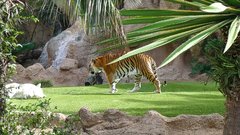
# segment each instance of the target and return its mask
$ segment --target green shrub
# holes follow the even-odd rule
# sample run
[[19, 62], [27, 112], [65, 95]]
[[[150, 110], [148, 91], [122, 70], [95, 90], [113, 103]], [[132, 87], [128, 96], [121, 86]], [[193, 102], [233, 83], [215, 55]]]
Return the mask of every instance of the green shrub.
[[36, 85], [40, 83], [41, 83], [41, 87], [43, 88], [48, 87], [52, 87], [53, 85], [51, 81], [52, 80], [37, 80], [32, 83]]
[[83, 129], [78, 125], [81, 125], [80, 118], [78, 114], [71, 114], [73, 115], [69, 115], [67, 121], [64, 121], [66, 122], [62, 125], [64, 126], [58, 127], [54, 127], [53, 129], [53, 133], [57, 135], [80, 135]]
[[239, 71], [240, 63], [240, 58], [239, 54], [240, 50], [239, 44], [233, 44], [232, 46], [227, 52], [223, 53], [225, 46], [225, 42], [221, 40], [217, 39], [211, 39], [205, 47], [204, 50], [210, 64], [211, 64], [212, 70], [210, 76], [214, 81], [218, 82], [220, 86], [219, 89], [224, 95], [230, 95], [235, 96], [234, 92], [235, 93], [240, 93], [240, 69]]
[[1, 129], [1, 134], [5, 135], [12, 134], [34, 134], [35, 130], [38, 129], [47, 129], [45, 128], [49, 127], [49, 119], [53, 116], [49, 115], [46, 115], [49, 109], [50, 99], [46, 99], [44, 100], [40, 100], [36, 103], [30, 103], [29, 105], [25, 106], [18, 106], [13, 104], [9, 102], [7, 105], [5, 116], [4, 119], [9, 122], [7, 124], [1, 123], [0, 124]]
[[198, 61], [195, 59], [193, 59], [191, 63], [191, 70], [192, 68], [191, 74], [195, 75], [196, 74], [201, 74], [205, 73], [209, 74], [211, 71], [211, 66], [207, 63], [202, 62]]
[[[6, 121], [8, 121], [8, 123], [0, 123], [0, 135], [32, 135], [36, 134], [41, 135], [70, 135], [81, 134], [82, 130], [80, 125], [79, 127], [80, 122], [80, 118], [77, 114], [68, 116], [68, 120], [66, 121], [62, 121], [59, 126], [51, 123], [56, 119], [53, 113], [50, 112], [51, 108], [50, 107], [50, 100], [52, 99], [40, 99], [33, 103], [29, 103], [26, 105], [17, 105], [11, 102], [8, 102], [4, 119]], [[52, 131], [50, 130], [44, 130], [47, 129], [52, 129]]]

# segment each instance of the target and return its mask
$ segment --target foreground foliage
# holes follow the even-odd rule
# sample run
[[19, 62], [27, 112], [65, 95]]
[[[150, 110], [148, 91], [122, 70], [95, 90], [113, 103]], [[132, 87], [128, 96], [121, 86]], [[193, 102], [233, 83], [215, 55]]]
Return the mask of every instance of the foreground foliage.
[[16, 38], [22, 32], [19, 32], [15, 26], [19, 21], [23, 20], [23, 17], [19, 14], [23, 11], [23, 7], [22, 3], [14, 2], [10, 0], [4, 0], [0, 1], [0, 134], [4, 134], [5, 132], [6, 126], [8, 126], [9, 125], [5, 122], [9, 122], [5, 116], [7, 112], [6, 107], [7, 109], [6, 100], [8, 93], [8, 92], [4, 87], [10, 76], [14, 73], [15, 69], [15, 68], [14, 64], [10, 64], [14, 62], [15, 62], [15, 56], [12, 55], [12, 51], [18, 46]]
[[3, 135], [14, 134], [33, 134], [37, 131], [36, 130], [40, 129], [42, 130], [49, 126], [49, 121], [51, 117], [51, 115], [45, 115], [48, 113], [49, 107], [49, 100], [45, 100], [43, 101], [39, 101], [35, 103], [31, 104], [26, 105], [28, 106], [23, 106], [19, 105], [17, 106], [15, 105], [10, 102], [7, 105], [6, 112], [4, 117], [7, 122], [3, 123], [0, 124], [1, 126], [1, 131]]

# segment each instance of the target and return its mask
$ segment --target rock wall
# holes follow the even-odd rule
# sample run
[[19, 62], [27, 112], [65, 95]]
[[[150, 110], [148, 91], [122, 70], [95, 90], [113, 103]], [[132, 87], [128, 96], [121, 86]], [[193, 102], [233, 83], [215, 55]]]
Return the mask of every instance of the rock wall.
[[[125, 113], [115, 109], [109, 109], [102, 113], [93, 113], [86, 108], [81, 108], [78, 114], [70, 115], [68, 116], [60, 113], [44, 113], [45, 117], [48, 118], [50, 114], [51, 114], [49, 121], [49, 126], [44, 129], [36, 128], [33, 129], [34, 134], [40, 134], [43, 132], [46, 134], [53, 134], [53, 130], [54, 126], [56, 132], [59, 129], [65, 133], [75, 135], [223, 135], [224, 120], [223, 116], [218, 114], [200, 115], [187, 115], [183, 114], [175, 117], [166, 117], [155, 111], [148, 111], [145, 115], [141, 116], [130, 116]], [[29, 118], [34, 117], [35, 113], [31, 113], [30, 117], [29, 114], [21, 115], [21, 117], [25, 118]], [[25, 122], [24, 120], [20, 122]]]
[[23, 43], [33, 42], [35, 43], [37, 48], [44, 46], [45, 43], [50, 40], [53, 34], [54, 29], [53, 26], [50, 26], [46, 24], [44, 24], [40, 22], [36, 23], [32, 22], [25, 22], [24, 24], [20, 26], [22, 31], [24, 31], [24, 34], [19, 36], [20, 41]]
[[[20, 83], [32, 82], [34, 80], [44, 79], [48, 79], [52, 80], [55, 85], [67, 86], [78, 85], [82, 85], [88, 74], [87, 72], [88, 64], [91, 58], [95, 57], [95, 55], [91, 53], [98, 49], [94, 44], [94, 38], [92, 37], [86, 36], [81, 26], [79, 20], [69, 28], [65, 30], [56, 36], [52, 38], [47, 42], [39, 59], [39, 61], [43, 66], [38, 74], [34, 76], [29, 73], [26, 74], [18, 72], [16, 76], [12, 79]], [[158, 74], [161, 81], [166, 80], [187, 80], [191, 79], [189, 75], [191, 71], [190, 66], [191, 56], [191, 52], [189, 51], [175, 59], [173, 62], [162, 68], [158, 70]], [[175, 5], [170, 3], [163, 0], [157, 0], [147, 1], [143, 0], [139, 3], [132, 3], [129, 1], [125, 1], [124, 8], [126, 9], [139, 8], [137, 9], [148, 8], [158, 8], [162, 9], [169, 8], [179, 8], [179, 5]], [[166, 46], [161, 47], [148, 52], [146, 53], [153, 57], [156, 61], [158, 65], [173, 51], [175, 47], [181, 43], [174, 43], [174, 44]], [[130, 25], [124, 27], [125, 31], [130, 31], [135, 28], [140, 27], [137, 25]], [[18, 66], [18, 70], [27, 70], [33, 66], [25, 68]], [[39, 72], [34, 70], [31, 72]], [[39, 67], [39, 64], [36, 65]], [[23, 79], [19, 78], [23, 77]]]
[[59, 69], [57, 69], [53, 67], [49, 67], [45, 69], [40, 63], [37, 63], [33, 65], [26, 68], [19, 64], [17, 66], [17, 73], [12, 79], [13, 82], [24, 83], [31, 83], [38, 80], [51, 80], [52, 84], [56, 86], [73, 86], [84, 85], [85, 81], [85, 79], [88, 75], [88, 70], [86, 67], [82, 67], [78, 68], [77, 65], [77, 61], [73, 59], [65, 59], [63, 63], [60, 65]]
[[17, 74], [11, 79], [15, 82], [22, 83], [32, 82], [36, 80], [51, 80], [55, 86], [73, 86], [84, 85], [85, 80], [88, 75], [88, 69], [87, 69], [89, 61], [93, 56], [92, 52], [96, 49], [91, 42], [92, 39], [86, 36], [78, 20], [75, 24], [58, 35], [54, 37], [47, 42], [39, 59], [40, 62], [25, 68], [21, 65], [17, 65]]
[[[92, 135], [223, 135], [224, 117], [218, 114], [202, 115], [181, 115], [174, 117], [166, 117], [155, 111], [151, 111], [147, 112], [144, 116], [130, 116], [125, 113], [118, 110], [112, 109], [107, 110], [103, 113], [93, 113], [89, 111], [89, 110], [85, 108], [81, 108], [78, 114], [80, 118], [80, 122], [76, 121], [74, 122], [79, 124], [75, 127], [76, 131], [72, 130], [73, 134]], [[76, 125], [75, 123], [71, 125]]]

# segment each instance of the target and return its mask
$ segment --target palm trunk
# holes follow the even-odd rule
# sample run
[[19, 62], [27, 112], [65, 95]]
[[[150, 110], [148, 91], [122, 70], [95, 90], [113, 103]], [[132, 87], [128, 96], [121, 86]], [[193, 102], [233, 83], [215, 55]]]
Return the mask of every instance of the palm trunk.
[[6, 78], [6, 67], [7, 67], [5, 63], [4, 58], [3, 60], [1, 56], [0, 65], [0, 69], [1, 67], [0, 72], [0, 122], [1, 122], [5, 112], [6, 105], [6, 101], [5, 96], [6, 92], [4, 88], [4, 84], [6, 81], [5, 82]]
[[225, 106], [226, 106], [225, 123], [224, 128], [223, 135], [240, 135], [240, 125], [239, 127], [240, 121], [240, 100], [236, 101], [235, 99], [232, 99], [228, 97], [226, 100]]
[[0, 134], [4, 134], [3, 133], [2, 129], [3, 125], [2, 123], [4, 123], [4, 117], [6, 106], [6, 89], [5, 91], [4, 85], [6, 78], [6, 69], [5, 71], [6, 67], [5, 69], [6, 65], [3, 63], [5, 63], [3, 59], [2, 58], [1, 56], [0, 65], [0, 124], [1, 122], [0, 127]]

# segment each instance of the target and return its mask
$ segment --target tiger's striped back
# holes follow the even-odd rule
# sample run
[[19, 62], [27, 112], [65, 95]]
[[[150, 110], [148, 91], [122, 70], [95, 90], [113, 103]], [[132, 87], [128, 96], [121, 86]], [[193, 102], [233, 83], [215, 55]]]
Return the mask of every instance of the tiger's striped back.
[[[154, 60], [149, 56], [144, 54], [140, 54], [133, 56], [118, 62], [115, 64], [116, 68], [116, 72], [118, 77], [124, 77], [130, 73], [131, 75], [131, 72], [135, 72], [132, 74], [141, 74], [146, 77], [152, 82], [153, 82], [153, 80], [157, 78], [156, 68], [156, 64]], [[155, 76], [150, 76], [150, 73], [153, 73], [154, 75]]]

